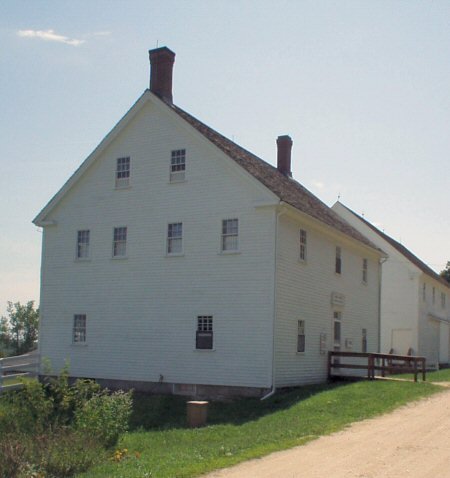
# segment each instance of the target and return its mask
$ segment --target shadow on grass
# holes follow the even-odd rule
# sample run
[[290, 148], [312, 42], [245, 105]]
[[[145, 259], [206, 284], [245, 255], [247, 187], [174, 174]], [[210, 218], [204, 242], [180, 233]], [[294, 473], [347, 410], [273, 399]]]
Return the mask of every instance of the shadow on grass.
[[[248, 398], [225, 402], [215, 401], [210, 401], [208, 412], [208, 425], [227, 424], [239, 425], [290, 407], [321, 392], [348, 385], [348, 381], [338, 381], [330, 383], [279, 390], [275, 395], [264, 401], [258, 399]], [[173, 396], [152, 395], [135, 392], [134, 399], [133, 412], [130, 421], [130, 427], [132, 431], [139, 430], [186, 428], [186, 407], [187, 397]]]

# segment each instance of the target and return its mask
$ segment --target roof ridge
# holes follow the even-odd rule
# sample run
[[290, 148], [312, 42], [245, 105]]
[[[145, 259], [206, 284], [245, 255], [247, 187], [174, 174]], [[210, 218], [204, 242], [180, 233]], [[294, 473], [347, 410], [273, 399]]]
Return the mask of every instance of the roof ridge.
[[215, 130], [178, 106], [165, 100], [160, 100], [198, 131], [206, 138], [242, 167], [283, 201], [313, 218], [370, 247], [378, 252], [382, 252], [375, 244], [354, 228], [346, 221], [337, 214], [327, 205], [300, 183], [296, 180], [281, 173], [278, 169]]
[[382, 231], [375, 226], [366, 219], [355, 212], [347, 206], [341, 202], [337, 201], [339, 204], [360, 220], [383, 239], [387, 241], [390, 244], [400, 253], [425, 273], [434, 279], [450, 288], [450, 284], [446, 282], [443, 278], [405, 246], [404, 245]]

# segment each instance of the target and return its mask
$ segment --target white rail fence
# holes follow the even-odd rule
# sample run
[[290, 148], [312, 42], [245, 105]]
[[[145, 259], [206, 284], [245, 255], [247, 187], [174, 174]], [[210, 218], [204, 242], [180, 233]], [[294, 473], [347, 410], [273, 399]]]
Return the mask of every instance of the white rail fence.
[[5, 391], [15, 390], [23, 387], [23, 384], [18, 379], [25, 377], [36, 377], [39, 372], [40, 357], [37, 351], [34, 351], [27, 354], [0, 359], [0, 394]]

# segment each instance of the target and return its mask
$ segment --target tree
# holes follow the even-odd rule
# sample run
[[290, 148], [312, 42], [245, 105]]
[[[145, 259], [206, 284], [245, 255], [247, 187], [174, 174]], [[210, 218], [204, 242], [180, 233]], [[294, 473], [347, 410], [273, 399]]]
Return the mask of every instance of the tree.
[[8, 300], [7, 311], [7, 316], [2, 316], [0, 320], [0, 340], [5, 347], [11, 347], [13, 355], [17, 355], [26, 353], [36, 348], [38, 335], [39, 319], [39, 309], [35, 309], [34, 305], [34, 301], [29, 301], [24, 305], [19, 302], [13, 303]]
[[450, 261], [448, 261], [446, 267], [442, 272], [441, 270], [440, 276], [449, 283], [450, 283]]

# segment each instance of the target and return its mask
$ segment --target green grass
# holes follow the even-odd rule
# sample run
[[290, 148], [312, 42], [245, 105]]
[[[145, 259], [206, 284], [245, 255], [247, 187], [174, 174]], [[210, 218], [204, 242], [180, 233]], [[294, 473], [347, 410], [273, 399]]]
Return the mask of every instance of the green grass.
[[[445, 368], [447, 369], [442, 369], [438, 371], [428, 372], [426, 374], [426, 382], [450, 382], [450, 368]], [[401, 374], [399, 375], [392, 375], [393, 378], [412, 379], [411, 374]], [[422, 375], [418, 373], [418, 380], [421, 381], [422, 379]]]
[[132, 420], [133, 431], [126, 433], [117, 448], [129, 450], [120, 462], [110, 461], [92, 469], [78, 477], [163, 478], [184, 478], [193, 477], [214, 469], [230, 466], [239, 462], [305, 443], [315, 438], [341, 429], [353, 422], [384, 413], [410, 401], [435, 393], [441, 388], [428, 383], [366, 381], [362, 382], [304, 387], [277, 394], [267, 401], [249, 399], [226, 403], [211, 402], [209, 411], [207, 428], [190, 430], [185, 427], [185, 400], [179, 397], [161, 397], [136, 395], [135, 410]]

